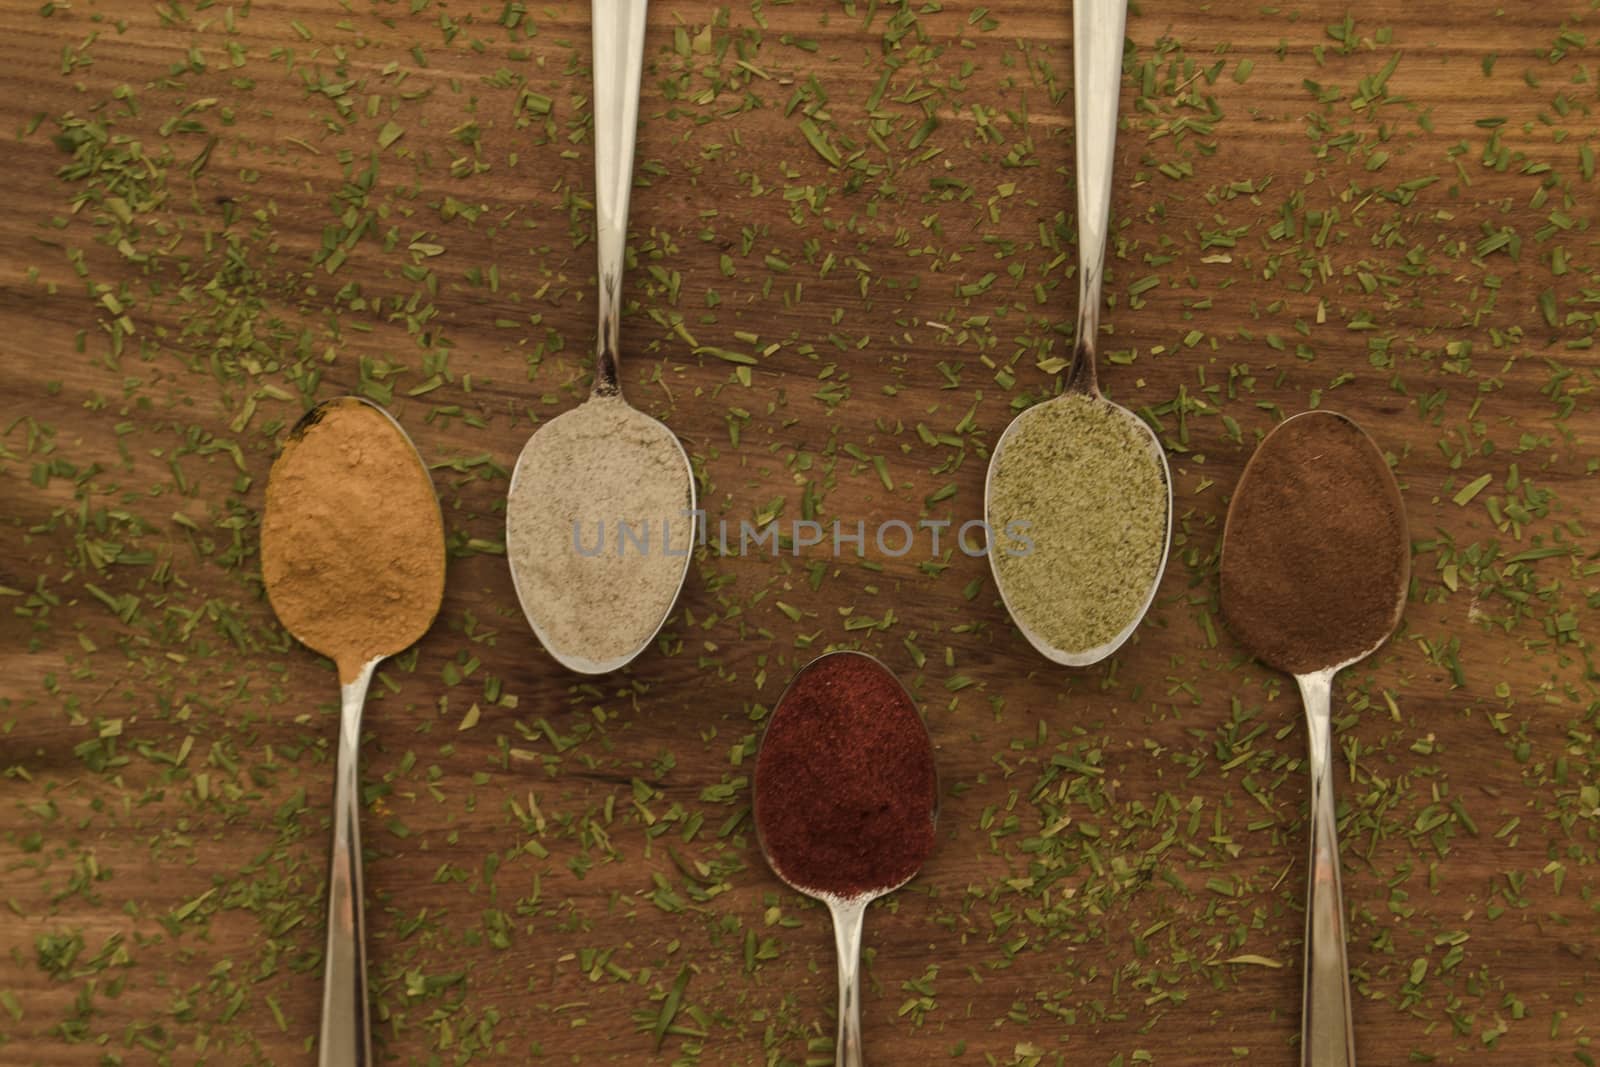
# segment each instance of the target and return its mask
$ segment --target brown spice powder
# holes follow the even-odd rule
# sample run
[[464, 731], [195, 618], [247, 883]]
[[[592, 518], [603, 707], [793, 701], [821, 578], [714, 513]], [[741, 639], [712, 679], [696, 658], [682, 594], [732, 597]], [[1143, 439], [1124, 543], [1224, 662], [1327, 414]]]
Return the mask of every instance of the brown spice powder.
[[1259, 659], [1281, 670], [1301, 675], [1345, 663], [1377, 647], [1397, 623], [1409, 579], [1409, 546], [1404, 509], [1398, 488], [1380, 450], [1355, 423], [1336, 413], [1317, 410], [1286, 420], [1263, 440], [1233, 495], [1225, 527], [1221, 564], [1221, 609], [1229, 627]]
[[372, 659], [404, 650], [428, 630], [442, 600], [445, 571], [445, 549], [441, 513], [429, 474], [404, 434], [380, 409], [354, 398], [342, 398], [314, 409], [312, 417], [293, 429], [270, 473], [261, 528], [262, 573], [271, 605], [284, 626], [305, 645], [335, 661], [342, 682], [349, 682]]

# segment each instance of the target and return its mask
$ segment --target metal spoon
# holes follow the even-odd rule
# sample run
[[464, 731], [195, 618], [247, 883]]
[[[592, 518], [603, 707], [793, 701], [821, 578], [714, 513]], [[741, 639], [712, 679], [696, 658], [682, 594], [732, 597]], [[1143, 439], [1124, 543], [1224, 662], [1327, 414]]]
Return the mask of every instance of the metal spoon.
[[[596, 367], [589, 402], [624, 403], [619, 377], [619, 334], [627, 223], [636, 142], [647, 10], [647, 0], [592, 0], [597, 252], [599, 293]], [[650, 644], [669, 615], [688, 570], [687, 552], [673, 597], [660, 605], [660, 617], [649, 634], [625, 655], [599, 659], [553, 645], [543, 621], [545, 608], [518, 584], [517, 568], [512, 568], [513, 582], [531, 627], [548, 652], [568, 669], [585, 674], [602, 674], [624, 667]], [[521, 452], [508, 491], [508, 500], [518, 498], [520, 473], [549, 461], [537, 431]], [[689, 513], [695, 509], [695, 490], [690, 462], [680, 443], [664, 424], [639, 411], [636, 416], [672, 440], [681, 459]], [[508, 545], [517, 536], [508, 528]]]
[[[1286, 420], [1262, 441], [1235, 489], [1223, 535], [1221, 607], [1232, 628], [1259, 659], [1295, 675], [1305, 708], [1311, 776], [1311, 822], [1302, 1011], [1302, 1062], [1305, 1067], [1354, 1067], [1355, 1055], [1332, 770], [1331, 693], [1334, 674], [1371, 654], [1387, 640], [1400, 620], [1409, 580], [1409, 544], [1403, 504], [1398, 488], [1380, 450], [1354, 422], [1333, 412], [1313, 411]], [[1390, 530], [1370, 529], [1370, 551], [1363, 553], [1378, 573], [1394, 582], [1391, 591], [1376, 584], [1363, 623], [1337, 622], [1353, 630], [1328, 635], [1326, 646], [1344, 651], [1294, 651], [1284, 636], [1285, 631], [1324, 622], [1333, 582], [1347, 592], [1351, 576], [1317, 563], [1310, 552], [1283, 550], [1270, 555], [1297, 561], [1280, 573], [1265, 560], [1242, 556], [1241, 541], [1269, 537], [1281, 546], [1316, 537], [1318, 531], [1259, 505], [1268, 493], [1294, 500], [1296, 515], [1327, 517], [1349, 508], [1357, 491], [1391, 516]], [[1362, 472], [1341, 488], [1328, 480], [1289, 479], [1272, 467], [1279, 451], [1299, 433], [1335, 431], [1330, 444], [1320, 444], [1319, 464], [1328, 470]], [[1296, 618], [1272, 619], [1271, 606]]]
[[[325, 646], [319, 623], [344, 612], [351, 623], [359, 624], [360, 618], [349, 618], [350, 607], [334, 598], [318, 606], [316, 616], [297, 615], [281, 597], [274, 599], [275, 582], [268, 576], [267, 592], [281, 621], [293, 636], [314, 650], [336, 660], [341, 680], [341, 716], [337, 751], [321, 1027], [318, 1046], [320, 1067], [364, 1067], [372, 1062], [367, 992], [362, 865], [359, 825], [358, 749], [364, 700], [375, 669], [382, 659], [407, 649], [430, 627], [442, 601], [445, 550], [442, 519], [430, 482], [428, 494], [437, 536], [416, 550], [436, 553], [437, 565], [428, 569], [439, 577], [418, 590], [417, 606], [400, 633], [374, 634], [364, 646], [374, 653], [362, 662], [349, 662], [346, 650]], [[356, 397], [340, 397], [315, 405], [291, 429], [290, 442], [302, 439], [340, 405], [362, 405], [383, 415], [394, 430], [393, 448], [404, 450], [424, 481], [430, 480], [424, 463], [404, 429], [383, 408]], [[290, 566], [300, 544], [274, 535], [279, 504], [270, 478], [261, 541], [263, 575], [283, 574], [276, 564]], [[351, 557], [371, 572], [375, 583], [384, 577], [388, 560], [363, 555], [366, 545], [350, 544]], [[273, 476], [280, 476], [292, 443], [274, 464]], [[403, 493], [388, 503], [391, 508], [405, 505]]]
[[[1071, 666], [1089, 666], [1114, 653], [1131, 635], [1152, 604], [1171, 546], [1172, 480], [1163, 447], [1149, 426], [1131, 411], [1104, 398], [1097, 385], [1096, 362], [1105, 255], [1109, 229], [1111, 191], [1121, 84], [1127, 0], [1075, 0], [1073, 10], [1079, 283], [1078, 309], [1074, 353], [1065, 384], [1066, 393], [1083, 395], [1126, 421], [1148, 445], [1148, 462], [1159, 470], [1166, 492], [1166, 527], [1160, 561], [1148, 578], [1150, 586], [1138, 609], [1112, 639], [1088, 649], [1059, 649], [1033, 630], [1014, 610], [993, 551], [988, 554], [1001, 597], [1019, 630], [1040, 653], [1054, 662]], [[1006, 463], [1005, 448], [1021, 427], [1045, 408], [1041, 403], [1020, 413], [1011, 423], [994, 448], [986, 480], [985, 511], [989, 516], [996, 473]], [[1070, 554], [1073, 546], [1043, 549]]]
[[[847, 895], [825, 891], [797, 883], [784, 873], [784, 856], [774, 854], [761, 830], [762, 823], [758, 809], [754, 817], [759, 847], [770, 868], [789, 887], [825, 904], [829, 910], [834, 932], [838, 973], [838, 1019], [836, 1039], [836, 1067], [863, 1067], [860, 1016], [860, 957], [865, 911], [870, 902], [902, 887], [915, 877], [921, 866], [894, 884]], [[910, 703], [912, 699], [890, 670], [874, 657], [855, 651], [837, 651], [815, 658], [791, 680], [769, 716], [767, 729], [783, 713], [786, 699], [804, 675], [825, 661], [837, 656], [852, 656], [868, 661], [892, 681]], [[939, 803], [936, 779], [929, 818], [933, 824], [937, 823]], [[756, 773], [759, 777], [762, 766], [758, 749]], [[762, 742], [764, 746], [768, 734], [764, 732]]]

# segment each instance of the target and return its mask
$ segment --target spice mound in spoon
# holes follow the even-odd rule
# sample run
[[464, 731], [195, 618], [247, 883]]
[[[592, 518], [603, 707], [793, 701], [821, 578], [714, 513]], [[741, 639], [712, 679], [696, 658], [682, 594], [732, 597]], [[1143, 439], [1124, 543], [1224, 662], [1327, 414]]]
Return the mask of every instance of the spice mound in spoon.
[[692, 533], [692, 477], [681, 445], [666, 426], [615, 396], [597, 396], [545, 424], [530, 439], [517, 461], [507, 502], [507, 547], [515, 586], [526, 615], [544, 647], [568, 666], [593, 673], [608, 671], [633, 658], [654, 635], [672, 609], [687, 569]]
[[441, 602], [445, 575], [445, 550], [442, 520], [431, 478], [407, 435], [382, 409], [350, 396], [318, 404], [293, 428], [270, 472], [260, 533], [262, 573], [269, 601], [284, 626], [302, 643], [336, 662], [342, 683], [352, 681], [367, 662], [408, 648], [428, 630]]
[[[1011, 613], [1030, 640], [1071, 655], [1087, 653], [1117, 640], [1146, 610], [1165, 561], [1168, 530], [1169, 491], [1161, 457], [1153, 453], [1151, 437], [1131, 414], [1092, 395], [1068, 393], [1020, 414], [992, 460], [986, 500], [987, 519], [997, 543], [990, 550], [997, 584]], [[1025, 552], [1016, 532], [1022, 531], [1033, 546]]]
[[916, 875], [934, 845], [937, 786], [932, 745], [914, 704], [893, 674], [869, 655], [842, 651], [817, 658], [796, 675], [768, 721], [755, 766], [755, 822], [767, 860], [784, 881], [808, 893], [850, 898], [894, 889]]
[[1398, 622], [1409, 578], [1409, 546], [1404, 509], [1397, 485], [1380, 450], [1356, 424], [1335, 412], [1315, 411], [1295, 416], [1274, 429], [1262, 442], [1242, 476], [1231, 503], [1224, 533], [1220, 583], [1221, 609], [1229, 626], [1261, 661], [1291, 674], [1305, 674], [1357, 660], [1381, 644]]

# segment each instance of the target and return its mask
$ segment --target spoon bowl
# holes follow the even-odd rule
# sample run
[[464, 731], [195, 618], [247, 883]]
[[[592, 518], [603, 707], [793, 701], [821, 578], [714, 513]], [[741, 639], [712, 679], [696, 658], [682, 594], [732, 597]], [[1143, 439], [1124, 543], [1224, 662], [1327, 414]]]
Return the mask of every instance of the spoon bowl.
[[1230, 627], [1258, 659], [1295, 676], [1305, 708], [1311, 778], [1311, 824], [1302, 1010], [1303, 1067], [1354, 1067], [1355, 1048], [1333, 786], [1331, 720], [1332, 686], [1335, 673], [1375, 652], [1398, 626], [1410, 580], [1409, 534], [1399, 489], [1380, 449], [1354, 422], [1333, 412], [1313, 411], [1286, 420], [1265, 437], [1239, 479], [1224, 528], [1221, 567], [1221, 608]]
[[[1355, 422], [1337, 412], [1318, 410], [1297, 414], [1278, 425], [1263, 439], [1243, 471], [1232, 498], [1223, 531], [1220, 570], [1221, 607], [1231, 629], [1257, 658], [1283, 672], [1298, 675], [1338, 669], [1358, 661], [1383, 644], [1400, 620], [1409, 579], [1409, 544], [1403, 499], [1381, 450]], [[1349, 566], [1357, 561], [1373, 580], [1353, 587]], [[1384, 529], [1371, 529], [1371, 515], [1383, 516]], [[1316, 462], [1295, 462], [1295, 456], [1314, 457]]]
[[[429, 628], [442, 600], [444, 581], [443, 516], [422, 459], [409, 435], [393, 416], [377, 404], [357, 396], [340, 396], [317, 403], [292, 426], [269, 478], [262, 532], [263, 578], [268, 599], [285, 628], [297, 641], [337, 662], [342, 680], [350, 678], [366, 661], [384, 658], [409, 648]], [[297, 505], [284, 503], [300, 473], [295, 451], [335, 412], [378, 421], [373, 433], [391, 435], [392, 455], [383, 459], [395, 470], [420, 472], [427, 485], [428, 525], [439, 531], [437, 551], [429, 553], [425, 576], [391, 574], [386, 560], [367, 556], [358, 565], [371, 583], [391, 583], [418, 578], [403, 589], [386, 587], [374, 593], [370, 601], [354, 602], [340, 597], [310, 606], [280, 595], [290, 583], [306, 580], [297, 572], [310, 557], [334, 555], [341, 550], [339, 539], [348, 535], [341, 511], [370, 503], [357, 498], [339, 500], [308, 530], [291, 537], [279, 532], [282, 525], [297, 517], [288, 513]], [[393, 616], [395, 598], [402, 593], [412, 602], [405, 607], [406, 625], [397, 632], [382, 632], [375, 616], [376, 607]], [[352, 638], [349, 631], [364, 626], [366, 631]], [[349, 550], [358, 554], [363, 546], [356, 545]]]
[[[1170, 552], [1172, 520], [1172, 482], [1166, 454], [1153, 430], [1137, 414], [1104, 398], [1096, 391], [1080, 394], [1125, 428], [1124, 435], [1134, 460], [1158, 472], [1163, 498], [1159, 557], [1147, 572], [1148, 582], [1135, 610], [1112, 636], [1086, 647], [1063, 647], [1042, 634], [1016, 600], [1016, 591], [996, 557], [996, 548], [991, 544], [989, 559], [1003, 605], [1022, 635], [1039, 653], [1052, 662], [1071, 667], [1091, 666], [1111, 655], [1129, 639], [1147, 613], [1154, 600]], [[1048, 406], [1071, 402], [1071, 393], [1028, 408], [1013, 419], [993, 449], [985, 483], [985, 513], [990, 519], [991, 529], [1003, 524], [995, 522], [995, 481], [1007, 475], [1006, 449], [1030, 429], [1030, 421], [1046, 416]], [[1070, 554], [1076, 546], [1043, 549]]]
[[[671, 614], [687, 574], [694, 537], [692, 518], [697, 499], [690, 461], [679, 440], [664, 423], [629, 405], [618, 393], [593, 395], [587, 402], [543, 425], [526, 443], [514, 467], [507, 497], [507, 548], [513, 559], [518, 558], [521, 538], [544, 544], [545, 538], [525, 531], [514, 519], [527, 505], [562, 511], [559, 484], [547, 480], [559, 453], [569, 451], [564, 435], [582, 435], [589, 460], [597, 463], [610, 451], [613, 463], [636, 465], [638, 476], [628, 480], [630, 486], [656, 490], [673, 481], [682, 485], [677, 508], [645, 518], [645, 550], [682, 558], [657, 594], [647, 627], [626, 636], [600, 614], [601, 607], [574, 595], [573, 572], [511, 566], [512, 583], [529, 625], [547, 652], [566, 669], [588, 675], [605, 674], [625, 667], [653, 642]], [[569, 509], [595, 517], [599, 527], [598, 553], [589, 559], [581, 531], [574, 531], [566, 564], [593, 571], [594, 578], [581, 577], [597, 597], [609, 593], [625, 567], [619, 522], [632, 509], [630, 499], [596, 497], [593, 484], [579, 487], [582, 498], [568, 501]], [[563, 643], [552, 631], [559, 621], [569, 633], [575, 629], [592, 634], [589, 640]], [[687, 534], [680, 548], [671, 548], [673, 523]], [[620, 649], [597, 655], [597, 649], [618, 643], [612, 638], [623, 638]], [[606, 545], [606, 530], [611, 529], [619, 558]], [[660, 522], [660, 545], [651, 540], [655, 522]], [[588, 618], [575, 623], [569, 613], [583, 612]], [[659, 461], [664, 454], [673, 457], [669, 470]], [[608, 410], [611, 418], [589, 417]], [[614, 432], [620, 423], [627, 432]]]
[[[379, 662], [416, 642], [431, 625], [442, 602], [446, 558], [442, 516], [427, 468], [405, 430], [381, 407], [356, 397], [339, 397], [316, 405], [293, 426], [269, 478], [261, 532], [262, 574], [270, 603], [288, 631], [305, 645], [335, 660], [341, 683], [341, 715], [337, 750], [319, 1058], [322, 1067], [364, 1067], [372, 1062], [368, 1009], [359, 811], [358, 751], [365, 695]], [[344, 491], [334, 500], [318, 496], [340, 467]]]
[[[869, 903], [904, 886], [917, 875], [932, 846], [939, 810], [939, 790], [931, 740], [909, 694], [890, 670], [874, 657], [855, 651], [836, 651], [816, 658], [795, 674], [769, 716], [756, 757], [753, 818], [762, 855], [778, 878], [791, 888], [828, 906], [833, 927], [838, 968], [837, 1067], [862, 1067], [859, 961], [865, 912]], [[819, 672], [852, 670], [884, 700], [875, 709], [884, 717], [899, 713], [900, 739], [925, 746], [900, 755], [906, 760], [926, 759], [928, 776], [926, 836], [907, 842], [908, 849], [891, 853], [890, 873], [879, 882], [859, 869], [862, 851], [896, 845], [875, 833], [869, 817], [857, 825], [858, 833], [846, 843], [796, 836], [791, 823], [777, 840], [770, 835], [762, 797], [772, 775], [792, 774], [790, 781], [807, 783], [799, 800], [790, 799], [809, 822], [848, 810], [852, 799], [846, 785], [830, 789], [812, 773], [815, 767], [801, 759], [785, 729], [793, 716], [807, 713], [790, 699]], [[857, 773], [872, 773], [871, 758], [885, 755], [880, 749], [869, 753], [870, 739], [850, 735], [851, 724], [831, 719], [820, 728], [835, 746], [829, 758], [858, 759]], [[794, 873], [809, 864], [789, 852], [807, 848], [828, 852], [827, 876], [817, 881]], [[901, 793], [895, 798], [906, 806], [894, 813], [872, 812], [879, 818], [909, 816], [915, 825], [917, 799]], [[838, 704], [831, 688], [825, 695], [827, 703]], [[822, 857], [812, 855], [810, 866], [818, 866]], [[813, 714], [824, 698], [812, 701]], [[783, 815], [795, 814], [786, 806]]]

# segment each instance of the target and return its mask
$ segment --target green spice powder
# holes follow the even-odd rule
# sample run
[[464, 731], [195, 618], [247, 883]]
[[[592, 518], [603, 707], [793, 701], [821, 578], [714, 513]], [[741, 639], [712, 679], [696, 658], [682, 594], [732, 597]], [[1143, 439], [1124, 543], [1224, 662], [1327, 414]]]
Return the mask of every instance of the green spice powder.
[[[999, 586], [1017, 622], [1039, 640], [1066, 652], [1084, 652], [1113, 641], [1141, 610], [1160, 569], [1167, 528], [1168, 491], [1146, 434], [1120, 413], [1088, 397], [1071, 394], [1027, 411], [995, 456], [988, 493], [987, 518], [995, 537], [993, 562]], [[1024, 523], [1033, 548], [1025, 553], [1011, 531]]]

